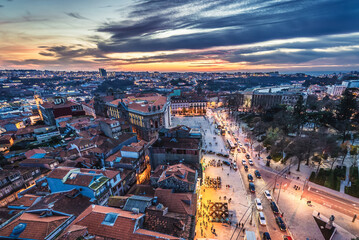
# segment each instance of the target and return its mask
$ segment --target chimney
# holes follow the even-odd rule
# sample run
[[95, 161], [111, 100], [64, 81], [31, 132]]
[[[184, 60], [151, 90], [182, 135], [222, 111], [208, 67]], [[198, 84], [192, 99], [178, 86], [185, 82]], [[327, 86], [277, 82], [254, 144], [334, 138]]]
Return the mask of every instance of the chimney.
[[132, 213], [135, 215], [139, 214], [139, 208], [132, 208]]

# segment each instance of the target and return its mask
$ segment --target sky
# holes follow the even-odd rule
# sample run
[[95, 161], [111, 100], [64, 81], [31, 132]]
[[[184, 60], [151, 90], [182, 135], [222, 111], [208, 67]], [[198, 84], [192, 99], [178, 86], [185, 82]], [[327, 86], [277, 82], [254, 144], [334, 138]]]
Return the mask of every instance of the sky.
[[0, 69], [98, 70], [99, 67], [117, 71], [202, 71], [287, 71], [298, 72], [359, 70], [359, 0], [169, 0], [0, 0]]

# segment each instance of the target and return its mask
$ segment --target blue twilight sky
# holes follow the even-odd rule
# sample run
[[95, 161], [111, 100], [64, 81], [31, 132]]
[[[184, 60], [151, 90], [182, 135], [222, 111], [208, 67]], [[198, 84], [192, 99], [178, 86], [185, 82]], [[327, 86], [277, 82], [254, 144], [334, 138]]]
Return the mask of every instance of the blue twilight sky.
[[359, 70], [359, 0], [248, 0], [244, 1], [224, 0], [84, 0], [0, 0], [0, 68], [26, 68], [72, 70], [92, 70], [102, 67], [113, 70], [154, 71], [238, 71], [271, 70], [288, 71]]

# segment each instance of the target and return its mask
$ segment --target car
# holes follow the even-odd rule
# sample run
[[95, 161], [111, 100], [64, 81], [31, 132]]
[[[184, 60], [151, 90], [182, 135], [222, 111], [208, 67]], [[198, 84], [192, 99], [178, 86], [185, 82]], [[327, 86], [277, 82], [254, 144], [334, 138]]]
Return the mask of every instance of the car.
[[233, 168], [236, 172], [238, 169], [237, 164], [235, 162], [233, 165]]
[[281, 217], [277, 216], [276, 218], [276, 222], [279, 227], [281, 231], [286, 231], [286, 226], [284, 222]]
[[248, 154], [247, 154], [244, 156], [248, 159], [250, 159], [250, 155]]
[[229, 158], [229, 155], [228, 154], [224, 154], [223, 157], [228, 158]]
[[254, 173], [257, 178], [261, 178], [261, 175], [259, 171], [257, 170], [256, 169]]
[[275, 202], [272, 201], [270, 204], [272, 210], [274, 214], [278, 214], [279, 212], [277, 205], [276, 206]]
[[239, 149], [238, 147], [237, 152], [240, 153], [241, 151], [240, 147]]
[[246, 151], [243, 147], [242, 149], [242, 153], [246, 153]]
[[284, 237], [283, 235], [283, 239], [286, 240], [292, 240], [294, 239], [290, 236], [285, 235]]
[[263, 235], [262, 239], [265, 240], [271, 240], [270, 234], [268, 232], [264, 232]]
[[260, 211], [258, 214], [258, 218], [260, 225], [261, 225], [265, 226], [266, 224], [266, 220], [263, 212]]
[[246, 164], [246, 160], [243, 159], [242, 162], [243, 166], [244, 165]]
[[250, 165], [254, 165], [253, 161], [250, 159], [248, 160], [249, 164]]
[[251, 193], [255, 193], [255, 187], [254, 183], [250, 182], [249, 185], [249, 189]]
[[221, 161], [224, 162], [222, 163], [228, 166], [231, 166], [231, 163], [229, 161], [225, 160]]
[[269, 191], [270, 190], [265, 190], [264, 193], [265, 197], [269, 200], [272, 200], [272, 197]]
[[247, 169], [249, 169], [247, 165], [244, 165], [244, 170], [247, 171], [249, 170]]
[[259, 210], [259, 211], [263, 210], [263, 207], [260, 199], [259, 198], [255, 198], [255, 200], [254, 200], [257, 210]]
[[247, 175], [248, 179], [249, 182], [253, 182], [254, 180], [252, 175], [250, 174]]

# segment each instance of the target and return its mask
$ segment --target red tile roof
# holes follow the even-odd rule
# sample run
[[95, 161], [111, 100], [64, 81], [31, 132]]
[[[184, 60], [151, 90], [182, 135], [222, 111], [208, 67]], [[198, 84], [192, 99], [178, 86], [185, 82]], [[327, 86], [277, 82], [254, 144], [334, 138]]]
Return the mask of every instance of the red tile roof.
[[[189, 182], [193, 183], [193, 179], [190, 179], [188, 178], [189, 174], [195, 174], [196, 171], [190, 168], [183, 164], [178, 164], [170, 166], [161, 174], [161, 175], [158, 181], [163, 181], [169, 178], [173, 177], [181, 181]], [[183, 178], [180, 176], [184, 176]]]
[[46, 151], [42, 149], [34, 149], [27, 151], [25, 154], [25, 155], [27, 158], [31, 158], [33, 155], [38, 154], [46, 154]]
[[20, 206], [29, 207], [34, 203], [37, 198], [39, 198], [39, 196], [29, 194], [25, 194], [25, 195], [18, 199], [17, 199], [9, 204], [11, 206]]
[[23, 213], [22, 215], [4, 227], [0, 229], [0, 236], [10, 236], [15, 226], [21, 223], [27, 224], [25, 230], [20, 234], [19, 238], [38, 239], [43, 239], [58, 227], [70, 217], [68, 216], [56, 216], [42, 217], [38, 214], [30, 213]]
[[[130, 211], [126, 211], [116, 208], [101, 206], [97, 205], [93, 205], [88, 208], [76, 219], [74, 221], [69, 228], [70, 229], [74, 225], [87, 227], [88, 233], [95, 236], [100, 237], [112, 239], [127, 240], [147, 240], [170, 239], [180, 239], [175, 237], [168, 235], [147, 230], [141, 229], [134, 230], [138, 219], [144, 217], [144, 214], [134, 214]], [[102, 223], [104, 220], [107, 213], [114, 213], [119, 215], [116, 220], [112, 226], [103, 224]]]
[[155, 195], [158, 199], [158, 202], [163, 204], [164, 206], [168, 207], [168, 211], [172, 212], [195, 216], [196, 206], [196, 194], [188, 193], [174, 193], [173, 194], [172, 189], [165, 189], [157, 188], [155, 191]]

